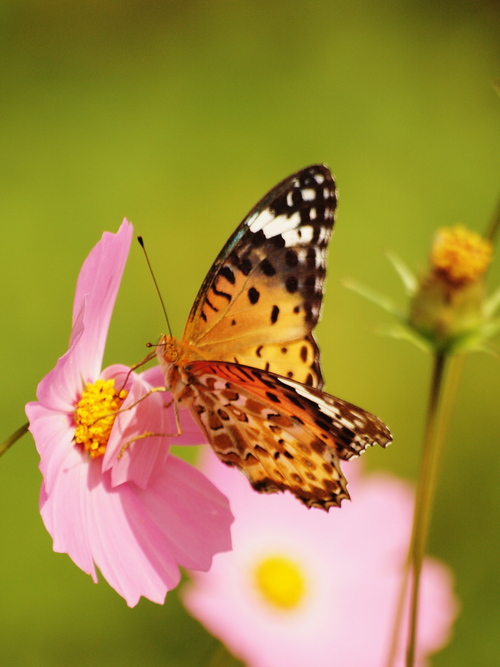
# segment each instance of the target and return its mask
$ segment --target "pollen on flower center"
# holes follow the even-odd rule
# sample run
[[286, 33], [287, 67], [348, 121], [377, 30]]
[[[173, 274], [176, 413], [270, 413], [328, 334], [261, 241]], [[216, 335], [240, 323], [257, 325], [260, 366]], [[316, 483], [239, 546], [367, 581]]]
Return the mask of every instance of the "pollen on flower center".
[[255, 570], [255, 579], [259, 591], [266, 601], [281, 609], [291, 609], [297, 607], [303, 599], [306, 591], [306, 581], [300, 566], [295, 562], [288, 558], [283, 556], [272, 556], [261, 561], [257, 566]]
[[88, 383], [83, 392], [81, 398], [76, 405], [75, 414], [76, 429], [74, 438], [76, 443], [83, 446], [92, 459], [101, 456], [105, 453], [106, 447], [116, 415], [128, 393], [126, 390], [117, 391], [113, 379], [105, 380], [101, 379], [93, 383]]
[[450, 283], [459, 284], [469, 283], [478, 280], [485, 272], [491, 260], [492, 254], [492, 246], [490, 242], [461, 225], [450, 228], [444, 228], [439, 230], [435, 238], [431, 252], [431, 263], [434, 269]]

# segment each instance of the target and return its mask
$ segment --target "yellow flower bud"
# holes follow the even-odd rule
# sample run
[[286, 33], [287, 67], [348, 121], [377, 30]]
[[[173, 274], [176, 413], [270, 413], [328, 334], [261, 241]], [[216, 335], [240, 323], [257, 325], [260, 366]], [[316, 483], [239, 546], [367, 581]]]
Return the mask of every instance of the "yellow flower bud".
[[462, 226], [440, 229], [437, 233], [431, 250], [430, 261], [430, 269], [421, 280], [410, 306], [410, 325], [439, 349], [446, 350], [456, 346], [465, 337], [481, 326], [485, 322], [484, 307], [484, 289], [483, 278], [492, 258], [492, 245], [486, 240]]
[[493, 249], [491, 243], [474, 232], [468, 230], [462, 225], [458, 225], [452, 228], [441, 228], [436, 234], [431, 251], [430, 259], [432, 270], [446, 282], [455, 287], [478, 281], [485, 273], [491, 261]]

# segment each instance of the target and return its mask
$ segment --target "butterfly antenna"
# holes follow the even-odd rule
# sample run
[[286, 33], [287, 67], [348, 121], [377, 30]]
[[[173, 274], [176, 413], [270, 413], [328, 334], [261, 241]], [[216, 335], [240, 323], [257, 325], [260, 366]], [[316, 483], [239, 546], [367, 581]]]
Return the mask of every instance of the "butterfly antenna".
[[142, 236], [138, 235], [137, 239], [144, 253], [145, 258], [152, 278], [159, 298], [164, 315], [166, 322], [169, 335], [172, 335], [172, 332], [169, 321], [165, 305], [155, 276], [146, 250]]

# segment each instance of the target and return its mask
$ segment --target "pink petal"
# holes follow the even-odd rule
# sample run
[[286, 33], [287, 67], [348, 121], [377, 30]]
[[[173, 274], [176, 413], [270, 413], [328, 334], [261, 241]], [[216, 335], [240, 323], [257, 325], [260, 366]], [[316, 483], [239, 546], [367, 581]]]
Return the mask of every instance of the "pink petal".
[[[116, 234], [105, 232], [101, 239], [89, 254], [83, 265], [78, 278], [73, 309], [73, 324], [81, 318], [82, 307], [85, 309], [85, 341], [87, 356], [86, 375], [96, 379], [100, 370], [107, 334], [114, 305], [129, 252], [133, 231], [133, 226], [125, 219]], [[70, 347], [74, 339], [73, 333], [70, 342]]]
[[102, 473], [100, 459], [91, 461], [75, 447], [70, 446], [49, 495], [42, 486], [41, 503], [41, 514], [47, 529], [53, 538], [55, 551], [67, 553], [79, 567], [97, 581], [95, 565], [114, 589], [125, 598], [129, 606], [134, 606], [142, 596], [159, 603], [163, 602], [167, 591], [175, 587], [180, 579], [179, 566], [205, 570], [209, 568], [214, 553], [231, 548], [229, 528], [232, 519], [227, 500], [201, 473], [187, 463], [173, 457], [159, 470], [147, 489], [140, 489], [131, 482], [112, 488], [109, 473]]
[[87, 477], [88, 461], [87, 456], [72, 445], [66, 451], [58, 473], [53, 482], [50, 495], [47, 491], [45, 483], [42, 484], [40, 499], [40, 511], [46, 528], [53, 539], [53, 550], [60, 553], [68, 553], [77, 566], [92, 576], [93, 580], [97, 583], [97, 577], [92, 556], [92, 550], [87, 529], [88, 525], [88, 507], [86, 501], [88, 493], [88, 481]]
[[129, 606], [135, 606], [142, 596], [160, 604], [164, 602], [166, 593], [178, 584], [180, 576], [177, 564], [161, 531], [152, 521], [135, 492], [137, 488], [132, 484], [124, 484], [116, 488], [111, 487], [109, 474], [102, 475], [100, 469], [96, 466], [89, 471], [89, 487], [86, 498], [82, 499], [87, 504], [89, 518], [86, 528], [94, 561], [106, 580], [126, 601]]
[[72, 412], [76, 403], [80, 397], [83, 387], [84, 378], [89, 377], [86, 368], [85, 346], [80, 345], [83, 329], [79, 326], [73, 330], [72, 345], [64, 355], [58, 359], [56, 365], [40, 382], [37, 388], [37, 398], [40, 403], [51, 410], [63, 412]]
[[138, 491], [137, 495], [155, 522], [167, 536], [176, 561], [183, 567], [205, 571], [210, 568], [214, 553], [231, 550], [231, 538], [229, 528], [233, 520], [227, 498], [197, 469], [177, 457], [170, 455], [162, 473], [152, 480], [150, 486], [146, 489]]
[[[116, 417], [108, 444], [103, 464], [103, 470], [111, 469], [113, 487], [126, 482], [134, 482], [141, 488], [148, 486], [151, 476], [164, 466], [168, 455], [170, 439], [168, 435], [176, 432], [173, 410], [165, 408], [165, 401], [169, 402], [171, 396], [158, 392], [148, 395], [151, 387], [125, 366], [116, 365], [105, 369], [102, 374], [103, 379], [114, 378], [116, 387], [122, 387], [127, 379], [126, 388], [129, 393], [121, 408], [123, 411]], [[165, 434], [144, 438], [145, 433]]]
[[68, 413], [51, 410], [36, 402], [32, 402], [26, 405], [26, 413], [30, 422], [29, 429], [33, 436], [40, 458], [39, 467], [44, 478], [44, 485], [46, 493], [50, 493], [65, 462], [69, 451], [73, 449], [74, 426], [72, 416]]

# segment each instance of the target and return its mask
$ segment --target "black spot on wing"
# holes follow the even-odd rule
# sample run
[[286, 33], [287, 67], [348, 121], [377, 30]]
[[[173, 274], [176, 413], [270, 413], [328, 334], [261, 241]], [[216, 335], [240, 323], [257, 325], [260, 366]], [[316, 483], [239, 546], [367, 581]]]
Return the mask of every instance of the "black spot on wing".
[[316, 267], [316, 249], [312, 246], [308, 248], [306, 256], [306, 264], [309, 269], [315, 269]]
[[208, 297], [205, 298], [205, 302], [209, 307], [209, 308], [215, 312], [219, 312], [219, 309], [212, 304], [208, 298]]
[[253, 268], [253, 264], [250, 258], [247, 256], [241, 258], [235, 255], [233, 260], [237, 268], [246, 276], [250, 274]]
[[252, 236], [250, 238], [251, 242], [254, 247], [259, 247], [265, 244], [267, 240], [265, 235], [263, 231], [261, 230], [260, 230], [256, 232], [252, 232]]
[[248, 380], [252, 382], [253, 382], [254, 378], [253, 378], [251, 373], [250, 370], [242, 366], [241, 365], [238, 369], [238, 373], [243, 376]]
[[220, 271], [220, 275], [226, 279], [229, 283], [234, 285], [235, 283], [235, 278], [233, 270], [228, 266], [226, 265], [222, 267]]
[[285, 241], [282, 235], [278, 234], [278, 235], [271, 237], [268, 241], [270, 244], [272, 248], [271, 253], [272, 251], [273, 250], [277, 250], [281, 249], [285, 247]]
[[248, 297], [251, 304], [254, 305], [257, 303], [260, 297], [260, 293], [259, 292], [255, 287], [251, 287], [248, 291]]
[[275, 381], [271, 381], [266, 379], [265, 376], [261, 376], [260, 379], [260, 381], [268, 387], [272, 389], [276, 389], [276, 383]]
[[212, 287], [212, 291], [218, 296], [220, 296], [227, 299], [229, 303], [231, 300], [231, 295], [226, 292], [218, 290], [215, 286], [214, 284]]
[[299, 286], [297, 277], [294, 275], [289, 275], [285, 280], [285, 286], [287, 291], [292, 294], [296, 292], [297, 292]]
[[314, 295], [315, 291], [316, 283], [316, 278], [315, 274], [310, 274], [305, 278], [304, 283], [304, 289], [307, 295]]
[[272, 263], [267, 258], [262, 261], [260, 265], [260, 269], [264, 274], [265, 276], [270, 277], [274, 276], [276, 274], [276, 270]]
[[285, 255], [285, 260], [286, 264], [290, 267], [295, 267], [298, 265], [299, 261], [298, 257], [297, 252], [292, 249], [288, 249]]

